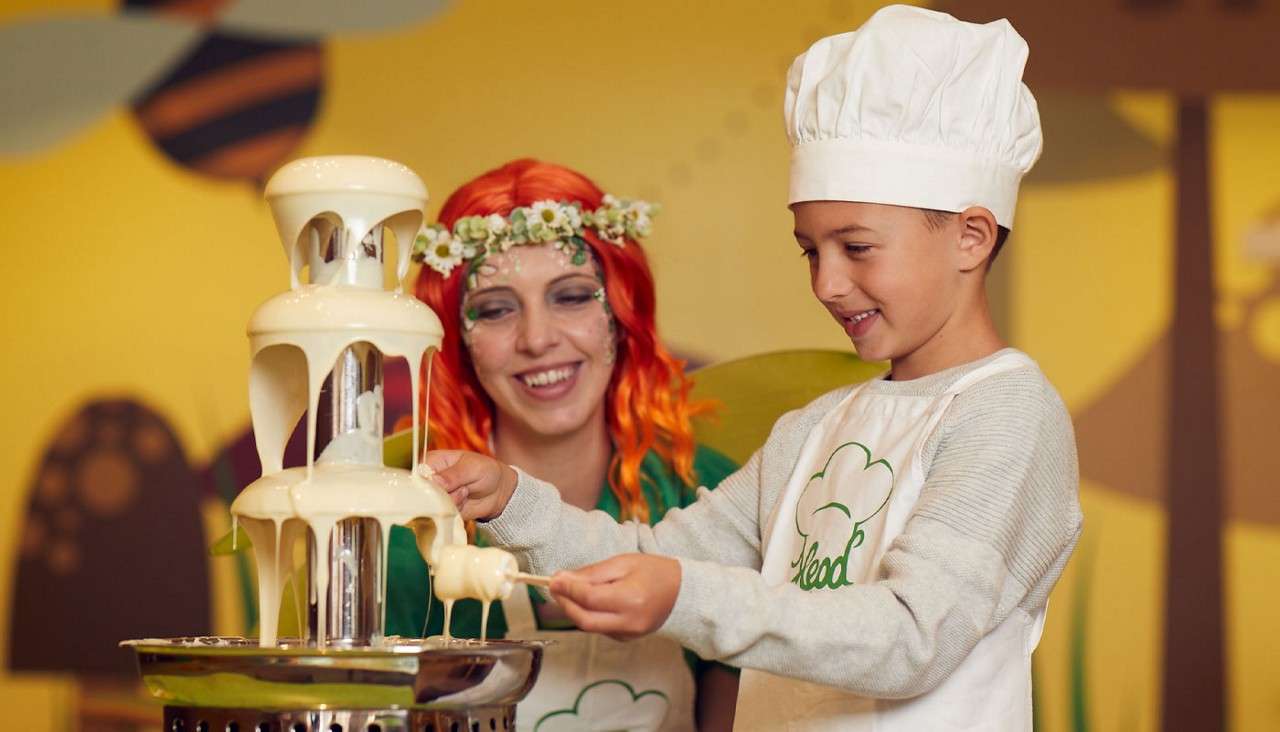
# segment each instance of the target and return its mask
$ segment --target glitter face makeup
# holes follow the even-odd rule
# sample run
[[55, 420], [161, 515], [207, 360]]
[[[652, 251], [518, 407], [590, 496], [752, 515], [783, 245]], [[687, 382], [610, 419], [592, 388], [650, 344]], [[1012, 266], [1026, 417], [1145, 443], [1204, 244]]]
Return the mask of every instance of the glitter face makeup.
[[480, 382], [503, 417], [536, 434], [547, 436], [563, 435], [581, 429], [589, 420], [602, 418], [606, 393], [616, 358], [616, 337], [614, 319], [608, 309], [602, 278], [593, 259], [575, 265], [563, 251], [547, 246], [490, 256], [476, 272], [476, 284], [465, 295], [462, 305], [464, 339]]

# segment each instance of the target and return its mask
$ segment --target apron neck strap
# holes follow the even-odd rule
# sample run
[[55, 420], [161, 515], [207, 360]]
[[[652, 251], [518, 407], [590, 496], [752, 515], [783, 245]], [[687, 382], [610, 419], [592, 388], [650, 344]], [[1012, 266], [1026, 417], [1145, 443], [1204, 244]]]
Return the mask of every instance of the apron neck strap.
[[996, 374], [1021, 368], [1035, 368], [1035, 362], [1023, 353], [1019, 352], [1013, 352], [998, 357], [992, 361], [961, 376], [947, 390], [948, 394], [958, 394], [976, 383]]

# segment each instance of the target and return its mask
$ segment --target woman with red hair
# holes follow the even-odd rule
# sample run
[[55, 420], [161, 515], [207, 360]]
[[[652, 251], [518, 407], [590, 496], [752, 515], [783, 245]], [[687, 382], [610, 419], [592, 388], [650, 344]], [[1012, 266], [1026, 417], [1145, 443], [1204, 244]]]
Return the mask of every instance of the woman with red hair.
[[[559, 487], [566, 502], [606, 512], [616, 520], [658, 521], [667, 510], [693, 503], [696, 485], [712, 487], [736, 468], [728, 458], [694, 442], [691, 419], [706, 407], [689, 401], [683, 363], [668, 352], [656, 334], [654, 285], [644, 252], [636, 241], [649, 232], [650, 205], [607, 196], [589, 178], [561, 166], [526, 159], [511, 162], [460, 187], [443, 205], [438, 224], [426, 228], [414, 247], [423, 264], [415, 293], [442, 318], [446, 335], [432, 366], [429, 396], [430, 448], [467, 450], [493, 455]], [[489, 616], [488, 637], [553, 638], [558, 642], [547, 647], [538, 683], [518, 709], [521, 729], [550, 729], [574, 717], [590, 719], [591, 728], [693, 730], [731, 728], [737, 677], [728, 667], [701, 662], [667, 639], [651, 638], [626, 644], [575, 630], [561, 610], [538, 593], [520, 588]], [[443, 612], [429, 593], [427, 570], [407, 530], [395, 531], [390, 546], [387, 633], [409, 636], [443, 631]], [[461, 637], [480, 637], [481, 612], [478, 603], [463, 601], [455, 606], [450, 631]]]

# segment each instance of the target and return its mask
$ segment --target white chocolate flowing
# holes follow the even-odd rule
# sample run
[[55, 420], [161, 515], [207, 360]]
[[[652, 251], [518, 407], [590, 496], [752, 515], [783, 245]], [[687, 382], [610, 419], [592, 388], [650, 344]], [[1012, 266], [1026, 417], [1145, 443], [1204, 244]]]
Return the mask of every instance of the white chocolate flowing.
[[[361, 156], [330, 156], [298, 160], [284, 166], [272, 176], [265, 189], [265, 196], [271, 204], [278, 232], [291, 265], [292, 285], [296, 288], [304, 261], [302, 248], [317, 241], [326, 241], [335, 227], [343, 227], [351, 242], [359, 242], [377, 226], [384, 225], [392, 230], [398, 243], [396, 278], [398, 292], [409, 268], [411, 244], [423, 221], [427, 192], [420, 178], [404, 165], [385, 159]], [[360, 280], [359, 264], [350, 264], [342, 273], [342, 280], [353, 284]], [[331, 284], [334, 278], [317, 276], [313, 266], [312, 281]], [[375, 274], [380, 284], [382, 276], [379, 268]], [[348, 263], [360, 263], [360, 259], [350, 259]], [[316, 262], [313, 247], [311, 261]]]
[[[385, 604], [387, 555], [391, 525], [405, 525], [414, 530], [421, 554], [434, 569], [434, 591], [446, 607], [445, 634], [447, 638], [454, 601], [471, 597], [484, 603], [482, 625], [486, 627], [490, 602], [509, 597], [518, 569], [514, 556], [500, 549], [468, 547], [463, 522], [449, 496], [418, 465], [420, 368], [439, 347], [444, 333], [439, 319], [427, 306], [401, 291], [413, 240], [425, 214], [426, 190], [418, 177], [399, 163], [375, 158], [338, 156], [300, 160], [285, 166], [267, 183], [266, 193], [290, 263], [291, 289], [268, 300], [253, 313], [248, 326], [252, 358], [249, 389], [251, 418], [263, 475], [238, 495], [230, 511], [252, 540], [259, 577], [260, 645], [276, 644], [281, 595], [293, 568], [295, 544], [310, 537], [317, 555], [309, 581], [309, 600], [318, 606], [316, 638], [326, 638], [330, 538], [339, 521], [356, 517], [376, 520], [381, 533], [383, 585], [377, 589]], [[409, 363], [414, 445], [411, 470], [382, 467], [381, 386], [376, 386], [356, 398], [357, 428], [335, 436], [315, 461], [316, 412], [323, 382], [345, 349], [359, 343], [368, 343], [387, 357], [404, 357]], [[378, 227], [391, 229], [398, 247], [396, 290], [384, 290]], [[306, 467], [282, 469], [285, 444], [302, 415], [306, 413]], [[300, 282], [302, 268], [309, 268], [311, 285]]]
[[[345, 348], [360, 342], [370, 343], [385, 356], [407, 358], [413, 395], [414, 445], [419, 444], [416, 432], [418, 422], [419, 364], [439, 347], [444, 332], [438, 318], [425, 304], [403, 293], [340, 285], [301, 285], [296, 289], [274, 296], [255, 311], [249, 322], [249, 336], [253, 361], [250, 373], [250, 408], [259, 455], [265, 475], [281, 470], [285, 443], [302, 414], [308, 413], [307, 454], [314, 455], [316, 407], [325, 378]], [[382, 425], [371, 425], [375, 430], [380, 444]], [[418, 464], [415, 449], [413, 468]]]
[[[290, 260], [292, 289], [270, 299], [255, 311], [248, 326], [251, 349], [250, 410], [263, 476], [243, 490], [230, 509], [253, 543], [259, 578], [260, 644], [276, 644], [281, 593], [293, 566], [295, 543], [311, 534], [318, 557], [309, 584], [310, 600], [318, 605], [317, 638], [324, 639], [330, 567], [326, 565], [331, 534], [338, 521], [354, 517], [375, 519], [381, 530], [384, 605], [389, 527], [400, 523], [414, 529], [422, 555], [431, 563], [442, 547], [467, 541], [462, 522], [450, 498], [432, 479], [417, 474], [418, 450], [414, 448], [411, 471], [381, 466], [382, 429], [378, 386], [357, 398], [358, 429], [336, 436], [318, 460], [314, 459], [317, 408], [322, 384], [344, 349], [361, 342], [372, 344], [385, 356], [408, 359], [415, 447], [420, 444], [417, 432], [421, 365], [440, 345], [444, 330], [435, 314], [422, 303], [400, 291], [383, 290], [381, 263], [360, 243], [379, 226], [392, 229], [399, 247], [398, 283], [408, 271], [410, 244], [423, 218], [427, 193], [419, 178], [403, 166], [382, 159], [346, 157], [304, 159], [283, 167], [269, 182], [265, 191]], [[306, 468], [283, 469], [284, 447], [302, 414], [307, 413]], [[338, 250], [347, 254], [326, 262], [320, 253], [321, 242], [328, 243], [336, 230], [348, 239]], [[304, 264], [310, 265], [313, 284], [301, 284], [298, 278]]]

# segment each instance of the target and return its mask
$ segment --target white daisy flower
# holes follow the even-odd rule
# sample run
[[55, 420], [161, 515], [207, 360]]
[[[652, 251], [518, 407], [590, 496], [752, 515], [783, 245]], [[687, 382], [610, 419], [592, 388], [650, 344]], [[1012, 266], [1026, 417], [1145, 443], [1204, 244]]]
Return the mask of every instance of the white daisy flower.
[[540, 224], [550, 230], [556, 230], [566, 222], [566, 215], [561, 204], [553, 201], [539, 201], [532, 205], [527, 215], [531, 224]]
[[426, 238], [427, 240], [423, 258], [424, 263], [444, 276], [448, 276], [454, 268], [462, 262], [464, 257], [464, 245], [447, 232], [437, 230], [430, 233]]
[[490, 233], [494, 237], [502, 236], [508, 230], [509, 226], [507, 219], [499, 214], [492, 214], [487, 217], [487, 222]]
[[574, 234], [579, 233], [583, 225], [582, 212], [578, 206], [570, 205], [564, 205], [563, 210], [567, 223]]
[[637, 236], [642, 237], [648, 236], [651, 230], [651, 220], [647, 213], [640, 213], [635, 218], [633, 222], [634, 229]]

